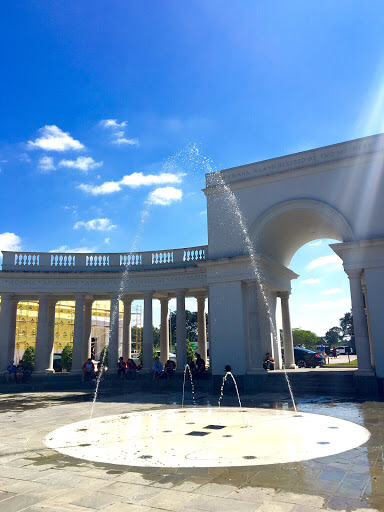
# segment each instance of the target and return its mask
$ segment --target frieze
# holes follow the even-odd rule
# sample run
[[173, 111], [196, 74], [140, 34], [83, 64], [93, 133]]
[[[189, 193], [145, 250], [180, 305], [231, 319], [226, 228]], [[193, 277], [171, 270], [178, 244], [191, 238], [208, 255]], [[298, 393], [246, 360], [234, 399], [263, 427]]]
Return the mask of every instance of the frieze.
[[221, 185], [221, 179], [224, 179], [226, 183], [244, 179], [253, 178], [312, 166], [370, 153], [384, 150], [384, 138], [378, 143], [377, 137], [370, 137], [369, 140], [365, 140], [343, 143], [332, 146], [316, 149], [293, 155], [281, 157], [257, 163], [226, 170], [206, 175], [206, 182], [207, 186]]
[[179, 284], [185, 285], [187, 283], [199, 286], [206, 283], [206, 273], [192, 273], [188, 274], [169, 276], [140, 277], [136, 276], [125, 279], [123, 283], [120, 279], [81, 279], [80, 277], [76, 279], [51, 279], [48, 277], [44, 279], [24, 278], [0, 278], [0, 292], [19, 291], [33, 291], [38, 292], [42, 291], [63, 292], [87, 291], [91, 292], [95, 291], [112, 292], [118, 289], [122, 289], [122, 291], [138, 291], [161, 285], [168, 285], [175, 288]]

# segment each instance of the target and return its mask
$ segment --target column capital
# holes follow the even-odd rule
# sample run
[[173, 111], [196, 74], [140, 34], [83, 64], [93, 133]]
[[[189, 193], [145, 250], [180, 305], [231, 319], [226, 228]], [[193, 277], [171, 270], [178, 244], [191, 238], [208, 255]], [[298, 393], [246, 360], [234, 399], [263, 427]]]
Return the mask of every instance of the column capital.
[[86, 304], [94, 304], [92, 303], [96, 300], [93, 298], [85, 298], [84, 300]]
[[179, 289], [177, 290], [176, 291], [176, 297], [179, 296], [184, 296], [184, 298], [188, 290], [186, 289]]
[[360, 268], [356, 269], [345, 269], [346, 274], [348, 275], [349, 279], [361, 279], [362, 273], [362, 269]]
[[196, 295], [195, 297], [198, 302], [204, 302], [206, 300], [207, 296], [205, 295]]
[[43, 292], [38, 294], [39, 301], [44, 299], [49, 300], [50, 296], [50, 294], [46, 292]]
[[276, 296], [282, 298], [286, 298], [288, 299], [291, 293], [292, 292], [286, 291], [282, 291], [284, 292], [277, 292]]
[[15, 295], [11, 292], [1, 292], [0, 296], [2, 300], [10, 300], [15, 299]]
[[144, 298], [153, 298], [153, 295], [154, 291], [152, 290], [147, 290], [143, 292]]
[[110, 300], [119, 300], [120, 298], [119, 294], [117, 293], [110, 293]]
[[121, 298], [122, 301], [124, 305], [127, 304], [133, 304], [131, 303], [135, 300], [133, 298], [125, 295], [124, 294]]
[[85, 301], [86, 295], [85, 293], [76, 293], [75, 296], [75, 300], [78, 301]]

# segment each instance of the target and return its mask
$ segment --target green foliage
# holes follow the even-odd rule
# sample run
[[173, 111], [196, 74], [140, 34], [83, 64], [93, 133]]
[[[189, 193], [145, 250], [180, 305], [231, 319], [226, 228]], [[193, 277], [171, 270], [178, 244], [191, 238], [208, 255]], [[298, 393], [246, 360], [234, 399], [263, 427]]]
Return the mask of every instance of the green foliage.
[[105, 345], [101, 351], [99, 360], [106, 366], [108, 367], [109, 359], [109, 346], [107, 345]]
[[35, 348], [34, 346], [30, 346], [24, 351], [23, 358], [23, 363], [26, 368], [32, 372], [34, 368], [35, 354]]
[[314, 332], [297, 328], [292, 329], [293, 341], [294, 346], [303, 344], [307, 348], [314, 348], [319, 342], [319, 338]]
[[[192, 343], [196, 343], [198, 334], [197, 319], [197, 312], [192, 312], [186, 309], [186, 333], [187, 337]], [[176, 311], [172, 311], [170, 314], [171, 342], [173, 348], [176, 342]], [[206, 314], [206, 322], [207, 340], [209, 343], [209, 332], [208, 323], [209, 321], [208, 314]]]
[[72, 368], [72, 358], [73, 348], [71, 344], [68, 344], [64, 346], [64, 347], [61, 354], [61, 367], [69, 372]]
[[336, 326], [328, 330], [325, 335], [325, 341], [328, 346], [336, 346], [342, 339], [341, 332], [341, 328]]
[[193, 360], [195, 357], [195, 353], [191, 345], [191, 343], [189, 339], [187, 337], [186, 341], [187, 351], [187, 357], [191, 357]]
[[340, 320], [340, 327], [342, 331], [342, 338], [344, 342], [346, 342], [352, 346], [354, 352], [356, 352], [355, 345], [355, 340], [353, 322], [353, 316], [351, 312], [348, 312], [344, 314], [344, 315]]

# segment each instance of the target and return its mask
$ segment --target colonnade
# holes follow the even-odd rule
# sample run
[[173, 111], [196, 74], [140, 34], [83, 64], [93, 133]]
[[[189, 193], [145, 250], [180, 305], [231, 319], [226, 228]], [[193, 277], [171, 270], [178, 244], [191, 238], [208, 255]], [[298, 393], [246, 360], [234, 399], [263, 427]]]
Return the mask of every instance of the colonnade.
[[[118, 358], [122, 355], [125, 361], [131, 357], [132, 344], [131, 331], [131, 308], [134, 297], [110, 293], [109, 368], [112, 372], [117, 370]], [[35, 365], [34, 374], [44, 374], [48, 372], [53, 372], [53, 363], [55, 316], [55, 306], [59, 300], [59, 296], [42, 293], [37, 296], [39, 303], [35, 352]], [[74, 295], [75, 305], [75, 311], [72, 362], [72, 373], [80, 373], [84, 361], [91, 356], [91, 341], [92, 307], [94, 300], [83, 293]], [[16, 318], [18, 301], [23, 300], [10, 293], [1, 293], [0, 329], [0, 364], [5, 368], [8, 363], [14, 356], [16, 336]], [[179, 368], [184, 368], [187, 361], [186, 330], [186, 315], [185, 300], [187, 290], [183, 289], [176, 292], [176, 330], [177, 364]], [[144, 297], [143, 352], [143, 370], [148, 370], [152, 367], [153, 349], [153, 307], [154, 291], [145, 291]], [[161, 304], [160, 347], [161, 360], [165, 363], [169, 358], [169, 306], [170, 296], [159, 298]], [[203, 359], [207, 361], [207, 339], [205, 313], [205, 295], [197, 295], [198, 350]], [[123, 303], [123, 334], [122, 353], [119, 352], [119, 304], [121, 299]]]

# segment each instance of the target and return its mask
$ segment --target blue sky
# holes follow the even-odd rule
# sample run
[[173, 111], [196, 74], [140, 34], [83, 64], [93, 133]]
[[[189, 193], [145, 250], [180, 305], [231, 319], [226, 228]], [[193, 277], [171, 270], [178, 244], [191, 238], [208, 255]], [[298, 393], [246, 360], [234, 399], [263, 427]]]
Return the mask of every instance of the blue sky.
[[[368, 135], [384, 130], [383, 6], [381, 1], [290, 1], [159, 1], [39, 0], [32, 2], [6, 0], [1, 4], [0, 41], [2, 52], [0, 110], [0, 201], [0, 249], [130, 251], [135, 242], [138, 250], [191, 246], [207, 243], [205, 200], [202, 191], [208, 160], [216, 170]], [[342, 271], [330, 262], [308, 269], [312, 260], [333, 254], [324, 242], [303, 248], [294, 258], [290, 267], [303, 276], [294, 285], [292, 304], [293, 324], [323, 334], [348, 307], [348, 284]], [[136, 238], [142, 210], [149, 198], [153, 202], [140, 237]], [[319, 281], [302, 283], [311, 278]]]

